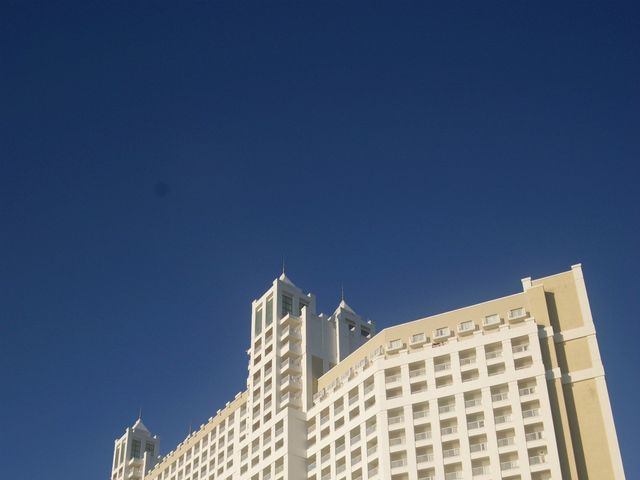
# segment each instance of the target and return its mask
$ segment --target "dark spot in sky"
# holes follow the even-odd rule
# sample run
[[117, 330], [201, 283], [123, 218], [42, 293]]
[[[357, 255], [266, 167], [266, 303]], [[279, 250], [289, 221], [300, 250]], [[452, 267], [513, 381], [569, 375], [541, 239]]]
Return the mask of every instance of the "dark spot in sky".
[[164, 182], [157, 182], [154, 186], [154, 193], [159, 197], [163, 197], [167, 196], [170, 192], [170, 188], [168, 184]]

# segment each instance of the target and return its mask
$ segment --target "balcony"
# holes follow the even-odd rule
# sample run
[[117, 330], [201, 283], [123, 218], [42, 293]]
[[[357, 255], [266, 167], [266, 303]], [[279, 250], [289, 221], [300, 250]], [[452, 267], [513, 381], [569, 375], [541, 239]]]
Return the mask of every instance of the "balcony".
[[296, 393], [286, 392], [281, 397], [281, 406], [286, 407], [288, 406], [300, 408], [302, 404], [301, 397], [300, 393]]
[[515, 444], [515, 438], [513, 437], [506, 437], [504, 438], [498, 438], [497, 443], [498, 447], [505, 447], [510, 446]]
[[429, 415], [429, 410], [417, 410], [413, 412], [413, 419], [416, 420], [428, 417]]
[[523, 410], [522, 415], [524, 419], [538, 417], [539, 415], [539, 409], [535, 409]]
[[467, 408], [467, 409], [482, 405], [482, 401], [481, 398], [473, 398], [475, 399], [470, 399], [465, 401], [465, 408]]
[[473, 453], [483, 452], [487, 451], [487, 443], [483, 442], [484, 443], [480, 443], [470, 444], [470, 452]]
[[519, 389], [519, 395], [521, 396], [525, 396], [534, 395], [536, 392], [536, 388], [534, 387], [527, 387]]
[[526, 310], [522, 307], [514, 309], [513, 309], [509, 311], [508, 316], [508, 320], [511, 322], [516, 322], [524, 319], [527, 315]]
[[500, 350], [496, 350], [498, 351], [490, 351], [486, 352], [485, 356], [486, 360], [490, 360], [500, 358], [502, 357], [502, 351]]
[[415, 434], [415, 440], [416, 442], [421, 441], [431, 440], [431, 436], [430, 432], [419, 432]]
[[286, 326], [281, 333], [280, 338], [281, 341], [286, 341], [290, 339], [301, 340], [301, 331], [300, 327]]
[[501, 393], [494, 394], [493, 393], [491, 397], [493, 402], [499, 402], [503, 401], [508, 400], [509, 397], [507, 392], [499, 392]]
[[457, 326], [457, 330], [459, 334], [463, 335], [471, 333], [475, 331], [476, 325], [473, 321], [469, 320], [469, 321], [462, 322]]
[[391, 463], [391, 467], [392, 469], [396, 468], [400, 468], [406, 466], [407, 464], [407, 459], [405, 458], [401, 458], [403, 459], [399, 459], [393, 460], [389, 463]]
[[397, 415], [399, 416], [389, 417], [388, 419], [388, 423], [389, 425], [393, 425], [398, 424], [404, 422], [404, 416], [402, 415]]
[[476, 363], [476, 359], [475, 356], [473, 357], [466, 357], [460, 358], [460, 367], [464, 367], [475, 364]]
[[455, 411], [455, 404], [453, 403], [449, 404], [447, 404], [445, 405], [439, 406], [438, 410], [440, 414], [443, 414]]
[[387, 350], [387, 352], [391, 353], [396, 352], [400, 350], [405, 346], [403, 342], [400, 340], [393, 340], [388, 343]]
[[389, 443], [390, 447], [405, 445], [405, 438], [403, 437], [394, 437], [396, 438], [391, 438], [389, 439]]
[[483, 320], [483, 326], [487, 328], [496, 327], [498, 326], [502, 323], [498, 314], [493, 314], [491, 315], [485, 316]]
[[289, 313], [280, 319], [279, 323], [284, 326], [285, 325], [300, 325], [301, 323], [301, 318], [293, 315], [294, 314]]
[[[400, 382], [400, 381], [402, 377], [400, 373], [392, 375], [390, 375], [386, 377], [385, 376], [386, 384], [391, 384], [395, 383]], [[368, 393], [365, 387], [365, 394]], [[373, 388], [373, 384], [369, 387]]]
[[450, 370], [451, 366], [451, 363], [448, 362], [446, 363], [435, 364], [434, 366], [434, 370], [436, 373], [445, 371]]
[[478, 421], [473, 421], [468, 423], [467, 426], [468, 430], [474, 430], [482, 428], [485, 426], [484, 420], [476, 420]]
[[458, 471], [454, 472], [451, 472], [445, 473], [445, 480], [461, 480], [463, 479], [462, 474], [462, 472]]
[[433, 462], [434, 458], [434, 455], [429, 453], [430, 454], [424, 454], [418, 455], [416, 456], [416, 460], [418, 464], [427, 463]]
[[479, 466], [477, 467], [473, 467], [472, 470], [472, 476], [476, 477], [477, 476], [490, 475], [491, 471], [489, 466]]
[[543, 455], [539, 455], [535, 456], [529, 457], [529, 464], [532, 466], [546, 463], [546, 457]]
[[518, 462], [515, 460], [511, 461], [503, 462], [500, 463], [500, 467], [502, 471], [516, 469], [518, 468]]
[[449, 338], [451, 334], [450, 329], [447, 327], [442, 327], [444, 328], [439, 328], [433, 331], [433, 340], [436, 341], [443, 341]]
[[426, 343], [427, 339], [425, 334], [423, 333], [418, 333], [420, 334], [415, 334], [411, 336], [410, 341], [410, 345], [413, 346], [418, 346], [423, 344]]
[[512, 420], [511, 415], [501, 415], [495, 417], [495, 424], [497, 425], [511, 422]]
[[544, 439], [543, 438], [543, 432], [541, 431], [536, 431], [538, 432], [533, 432], [525, 434], [525, 438], [527, 442], [531, 442]]
[[409, 377], [412, 378], [422, 377], [426, 375], [426, 369], [422, 368], [424, 369], [410, 370], [409, 373]]
[[290, 356], [298, 356], [302, 355], [302, 346], [298, 343], [288, 342], [283, 345], [281, 349], [281, 354], [283, 357]]
[[451, 435], [457, 433], [457, 427], [455, 426], [449, 426], [451, 427], [447, 427], [441, 428], [440, 432], [442, 436]]
[[529, 352], [530, 348], [530, 344], [520, 344], [522, 345], [517, 345], [512, 347], [512, 351], [514, 355], [518, 355], [517, 354]]
[[288, 375], [282, 379], [281, 383], [281, 387], [282, 391], [296, 391], [302, 389], [302, 381], [300, 376], [294, 376]]
[[448, 458], [455, 457], [459, 456], [460, 451], [459, 448], [455, 448], [451, 449], [443, 450], [443, 458]]
[[288, 358], [282, 362], [281, 367], [281, 373], [285, 374], [291, 372], [301, 372], [301, 361], [298, 359], [294, 359]]

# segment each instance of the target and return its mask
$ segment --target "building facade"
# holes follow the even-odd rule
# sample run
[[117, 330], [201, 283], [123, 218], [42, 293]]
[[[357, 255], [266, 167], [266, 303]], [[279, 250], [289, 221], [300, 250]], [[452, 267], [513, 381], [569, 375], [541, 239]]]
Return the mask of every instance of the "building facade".
[[485, 479], [534, 480], [561, 479], [625, 479], [605, 380], [581, 266], [576, 264], [570, 271], [535, 280], [523, 278], [521, 293], [384, 329], [376, 334], [374, 324], [358, 316], [343, 299], [333, 315], [316, 314], [316, 298], [300, 290], [283, 274], [261, 298], [253, 301], [247, 387], [163, 458], [156, 455], [160, 444], [139, 421], [115, 444], [112, 480], [424, 480]]

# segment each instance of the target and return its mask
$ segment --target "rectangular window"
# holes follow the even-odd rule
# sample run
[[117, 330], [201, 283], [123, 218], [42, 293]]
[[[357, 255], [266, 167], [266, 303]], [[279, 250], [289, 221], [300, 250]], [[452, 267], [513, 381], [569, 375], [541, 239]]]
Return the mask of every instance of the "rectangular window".
[[302, 315], [302, 311], [303, 307], [307, 307], [308, 306], [306, 302], [304, 302], [301, 300], [299, 300], [298, 316], [300, 316]]
[[435, 330], [435, 336], [438, 337], [447, 337], [450, 335], [450, 331], [448, 327], [442, 327]]
[[153, 443], [151, 442], [146, 442], [145, 445], [145, 452], [147, 452], [152, 458], [154, 455], [154, 451], [155, 447]]
[[141, 445], [140, 440], [133, 439], [132, 444], [131, 454], [132, 458], [141, 458]]
[[368, 329], [362, 328], [361, 331], [361, 335], [368, 338], [370, 335], [370, 333]]
[[389, 348], [395, 349], [396, 348], [401, 348], [403, 344], [401, 339], [396, 339], [389, 342]]
[[292, 297], [283, 294], [282, 299], [282, 317], [286, 316], [288, 314], [292, 313], [293, 309], [293, 301]]
[[265, 310], [266, 310], [265, 315], [265, 325], [268, 326], [272, 323], [273, 317], [273, 299], [271, 296], [267, 298]]
[[261, 333], [262, 329], [262, 309], [261, 307], [257, 309], [256, 308], [255, 317], [255, 335], [259, 335]]
[[425, 334], [423, 333], [420, 333], [412, 335], [411, 340], [412, 343], [424, 342], [426, 339]]

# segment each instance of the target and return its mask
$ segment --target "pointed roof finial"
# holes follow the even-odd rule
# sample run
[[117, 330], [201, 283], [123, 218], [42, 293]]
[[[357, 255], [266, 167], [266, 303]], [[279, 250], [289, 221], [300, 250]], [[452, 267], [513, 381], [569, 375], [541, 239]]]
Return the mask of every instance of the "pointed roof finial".
[[192, 421], [190, 421], [189, 424], [189, 430], [188, 435], [189, 437], [192, 433]]
[[138, 420], [141, 420], [142, 418], [142, 408], [140, 405], [139, 411]]
[[343, 303], [345, 299], [344, 292], [344, 286], [342, 282], [341, 285], [341, 300]]
[[282, 274], [285, 275], [285, 258], [283, 255], [282, 260]]

